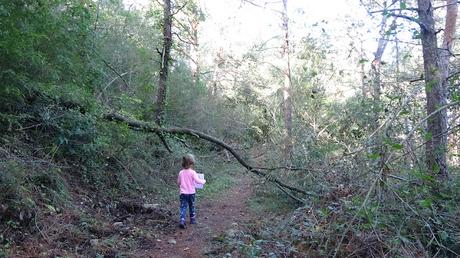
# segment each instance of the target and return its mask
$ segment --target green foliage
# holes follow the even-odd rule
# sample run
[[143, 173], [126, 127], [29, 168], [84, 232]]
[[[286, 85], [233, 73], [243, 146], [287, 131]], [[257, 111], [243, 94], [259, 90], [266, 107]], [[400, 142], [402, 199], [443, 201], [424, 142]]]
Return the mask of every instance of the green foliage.
[[[26, 193], [23, 192], [24, 188], [18, 187], [20, 185], [24, 185], [25, 178], [26, 174], [25, 175], [26, 170], [17, 164], [13, 162], [5, 162], [1, 164], [3, 173], [2, 172], [0, 176], [1, 188], [0, 194], [6, 205], [11, 204], [13, 210], [20, 210], [23, 208], [23, 204], [17, 201], [23, 198]], [[29, 205], [33, 205], [33, 202], [29, 202]]]
[[407, 3], [405, 1], [401, 1], [400, 4], [400, 9], [404, 10], [405, 9], [407, 8]]
[[197, 166], [196, 170], [200, 173], [205, 173], [206, 178], [207, 182], [203, 190], [198, 190], [197, 193], [198, 198], [213, 198], [220, 197], [221, 193], [227, 189], [233, 186], [241, 175], [238, 174], [244, 173], [239, 167], [226, 163], [208, 163], [207, 160], [201, 160], [200, 162], [201, 166]]
[[[162, 40], [162, 8], [154, 2], [147, 12], [126, 8], [124, 1], [60, 0], [16, 0], [0, 2], [0, 141], [0, 188], [2, 232], [39, 228], [29, 222], [42, 218], [35, 214], [59, 214], [73, 199], [74, 185], [109, 202], [122, 198], [150, 198], [167, 203], [177, 198], [176, 180], [182, 153], [194, 152], [198, 157], [197, 171], [207, 173], [208, 185], [198, 195], [214, 197], [234, 183], [236, 168], [222, 162], [223, 150], [192, 137], [164, 135], [174, 154], [169, 154], [156, 135], [134, 131], [125, 125], [105, 121], [100, 116], [111, 109], [140, 120], [152, 122]], [[330, 85], [339, 84], [347, 72], [336, 68], [327, 39], [308, 36], [293, 44], [292, 58], [293, 148], [291, 166], [302, 169], [272, 173], [290, 184], [315, 193], [310, 206], [297, 209], [292, 219], [273, 231], [269, 224], [252, 235], [238, 233], [233, 244], [247, 256], [299, 256], [303, 251], [314, 250], [311, 256], [332, 256], [337, 245], [339, 256], [378, 256], [369, 246], [375, 245], [390, 256], [406, 256], [411, 253], [424, 253], [448, 256], [459, 249], [458, 221], [459, 181], [439, 183], [436, 177], [424, 171], [418, 159], [423, 149], [412, 145], [411, 161], [407, 157], [404, 134], [413, 129], [416, 144], [433, 138], [414, 126], [425, 114], [420, 99], [412, 93], [412, 84], [403, 86], [403, 78], [413, 78], [419, 67], [412, 67], [412, 49], [407, 49], [397, 63], [408, 71], [394, 82], [383, 75], [394, 74], [396, 64], [382, 65], [382, 80], [385, 85], [379, 101], [358, 94], [348, 98], [331, 96]], [[275, 39], [255, 45], [242, 55], [223, 50], [216, 55], [219, 60], [204, 69], [198, 82], [194, 81], [188, 55], [190, 44], [176, 42], [168, 84], [165, 126], [187, 127], [208, 133], [232, 144], [242, 153], [254, 146], [263, 146], [266, 152], [255, 163], [276, 167], [284, 163], [281, 153], [285, 139], [281, 90], [272, 89], [272, 85], [283, 85], [286, 73], [272, 62], [279, 54], [279, 46], [271, 46]], [[251, 203], [253, 209], [264, 214], [274, 213], [284, 216], [298, 206], [276, 189], [260, 184]], [[196, 1], [177, 1], [184, 9], [174, 17], [182, 23], [178, 33], [190, 37], [194, 32], [192, 26], [204, 21], [205, 16]], [[376, 193], [372, 193], [364, 206], [365, 186], [381, 175], [373, 171], [373, 164], [381, 160], [387, 163], [383, 167], [408, 178], [404, 183], [387, 182], [382, 177]], [[82, 242], [101, 226], [94, 218], [81, 217], [71, 233]], [[383, 120], [392, 123], [376, 134], [382, 141], [382, 151], [364, 151], [370, 141], [369, 136]], [[355, 65], [366, 67], [370, 59], [364, 55], [355, 59]], [[356, 88], [369, 86], [364, 77], [362, 82], [352, 82]], [[9, 244], [15, 242], [1, 233], [0, 242]], [[458, 100], [459, 95], [454, 88], [451, 95], [453, 101]], [[399, 1], [400, 9], [407, 9], [407, 1]], [[458, 75], [453, 75], [450, 84], [458, 84]], [[413, 38], [420, 38], [420, 31], [413, 29]], [[415, 99], [409, 104], [402, 103], [407, 97]], [[430, 91], [435, 85], [428, 83], [425, 90]], [[389, 28], [387, 35], [395, 33], [396, 28]], [[215, 157], [205, 156], [217, 152]], [[93, 206], [101, 205], [95, 200]]]
[[399, 150], [403, 149], [403, 145], [399, 143], [397, 143], [388, 138], [387, 138], [383, 140], [383, 143], [390, 147], [394, 150]]
[[2, 23], [2, 36], [0, 42], [0, 49], [2, 57], [1, 65], [2, 69], [1, 77], [2, 85], [1, 103], [0, 110], [12, 112], [11, 108], [26, 104], [32, 100], [39, 91], [46, 90], [52, 84], [62, 87], [74, 84], [88, 89], [92, 88], [93, 75], [87, 68], [89, 48], [84, 48], [90, 33], [89, 29], [91, 17], [89, 9], [84, 2], [78, 4], [59, 1], [34, 1], [33, 5], [25, 1], [9, 1], [1, 4], [0, 19]]
[[266, 214], [275, 214], [279, 216], [285, 215], [291, 211], [295, 208], [297, 204], [290, 199], [285, 198], [281, 192], [277, 191], [273, 191], [273, 189], [267, 188], [262, 185], [258, 185], [260, 186], [256, 186], [256, 190], [253, 196], [249, 200], [249, 204], [251, 209], [257, 214], [263, 216]]
[[55, 148], [59, 150], [59, 154], [68, 158], [73, 158], [86, 159], [95, 155], [93, 148], [98, 132], [96, 126], [94, 117], [82, 114], [78, 111], [74, 110], [68, 110], [56, 122], [56, 141], [54, 144]]
[[[291, 214], [289, 218], [279, 225], [269, 224], [255, 229], [237, 234], [231, 238], [227, 237], [226, 240], [232, 248], [251, 247], [252, 251], [261, 249], [264, 255], [269, 253], [290, 255], [331, 256], [338, 250], [337, 256], [357, 255], [362, 256], [372, 256], [382, 251], [391, 256], [402, 257], [422, 251], [430, 255], [439, 254], [446, 257], [454, 257], [460, 248], [458, 230], [460, 225], [457, 219], [459, 215], [458, 204], [460, 200], [459, 181], [457, 176], [453, 182], [440, 184], [424, 171], [412, 171], [417, 182], [411, 181], [396, 185], [386, 186], [384, 199], [372, 196], [363, 207], [364, 196], [356, 195], [340, 197], [339, 201], [329, 198], [333, 196], [340, 196], [343, 189], [335, 189], [331, 195], [324, 196], [304, 207], [299, 208]], [[265, 223], [274, 220], [270, 217]], [[281, 250], [277, 248], [281, 246], [285, 248]], [[346, 237], [341, 241], [342, 236]]]
[[2, 205], [2, 222], [9, 221], [16, 223], [17, 227], [27, 225], [33, 217], [38, 207], [44, 207], [63, 206], [68, 197], [68, 188], [64, 180], [60, 169], [41, 165], [37, 166], [33, 162], [25, 161], [0, 160], [0, 167], [3, 171], [0, 175], [0, 198], [3, 200]]

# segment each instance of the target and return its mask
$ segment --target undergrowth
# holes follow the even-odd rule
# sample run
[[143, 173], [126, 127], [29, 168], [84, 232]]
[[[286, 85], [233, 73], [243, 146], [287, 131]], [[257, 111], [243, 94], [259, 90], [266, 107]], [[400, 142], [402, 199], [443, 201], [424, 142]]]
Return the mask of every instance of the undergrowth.
[[[8, 256], [24, 254], [41, 256], [70, 254], [74, 251], [81, 255], [91, 255], [129, 252], [131, 246], [139, 246], [139, 242], [150, 234], [149, 241], [156, 241], [150, 232], [141, 229], [144, 225], [136, 226], [136, 221], [131, 217], [138, 217], [136, 209], [125, 212], [123, 207], [128, 203], [154, 205], [159, 212], [141, 216], [152, 229], [175, 225], [178, 196], [177, 177], [180, 167], [181, 156], [190, 150], [174, 143], [169, 142], [175, 153], [167, 155], [161, 144], [151, 149], [152, 143], [159, 144], [156, 139], [146, 134], [141, 134], [128, 130], [123, 126], [102, 127], [98, 129], [98, 135], [92, 137], [91, 144], [72, 148], [70, 142], [56, 150], [54, 156], [48, 155], [48, 149], [44, 152], [37, 146], [18, 137], [4, 136], [0, 154], [0, 197], [2, 201], [0, 212], [0, 254]], [[199, 150], [194, 150], [197, 157], [197, 172], [205, 173], [208, 182], [204, 190], [198, 192], [200, 198], [211, 198], [234, 184], [233, 177], [241, 172], [233, 165], [229, 165], [218, 155], [201, 159]], [[132, 229], [136, 231], [118, 235], [112, 225], [113, 220], [119, 220], [126, 224], [133, 224]], [[110, 148], [105, 148], [107, 140], [114, 140]], [[72, 150], [76, 152], [76, 157], [67, 153]], [[54, 244], [38, 245], [41, 241]], [[89, 245], [90, 239], [99, 244]], [[130, 238], [123, 238], [123, 234], [129, 234]]]
[[252, 211], [258, 214], [271, 214], [271, 216], [283, 216], [287, 214], [297, 207], [299, 203], [297, 203], [291, 199], [286, 197], [284, 193], [273, 189], [274, 186], [267, 185], [263, 184], [255, 184], [254, 192], [252, 196], [249, 200], [249, 205]]
[[241, 171], [242, 169], [235, 164], [232, 164], [228, 162], [218, 163], [203, 160], [200, 163], [204, 165], [197, 165], [196, 169], [198, 173], [204, 173], [207, 181], [203, 189], [201, 190], [197, 189], [197, 196], [201, 197], [202, 196], [206, 196], [206, 198], [213, 198], [219, 196], [221, 192], [222, 192], [236, 184], [237, 179], [242, 172]]
[[[445, 181], [441, 184], [430, 175], [419, 171], [410, 171], [413, 176], [402, 182], [390, 182], [379, 184], [370, 194], [364, 189], [351, 189], [347, 186], [340, 185], [321, 197], [311, 199], [308, 204], [293, 210], [281, 220], [274, 215], [258, 224], [254, 225], [225, 238], [225, 244], [222, 253], [240, 252], [249, 257], [265, 256], [270, 257], [381, 257], [457, 257], [460, 251], [460, 227], [458, 206], [460, 202], [460, 177], [454, 176], [450, 182]], [[267, 210], [274, 206], [272, 202], [261, 203]], [[268, 198], [274, 193], [270, 193], [263, 198]]]

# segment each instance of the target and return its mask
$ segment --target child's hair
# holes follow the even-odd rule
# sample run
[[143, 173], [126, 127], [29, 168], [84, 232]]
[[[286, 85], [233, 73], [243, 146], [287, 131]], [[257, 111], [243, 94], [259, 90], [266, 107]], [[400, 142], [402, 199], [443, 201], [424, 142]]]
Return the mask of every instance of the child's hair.
[[191, 166], [195, 164], [195, 159], [194, 155], [190, 154], [187, 154], [183, 156], [182, 161], [182, 167], [186, 169], [190, 168]]

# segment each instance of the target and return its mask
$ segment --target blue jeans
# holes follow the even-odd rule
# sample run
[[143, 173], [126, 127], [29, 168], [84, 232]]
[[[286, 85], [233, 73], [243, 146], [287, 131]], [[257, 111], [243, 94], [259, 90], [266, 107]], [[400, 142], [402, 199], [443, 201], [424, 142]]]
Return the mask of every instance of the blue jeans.
[[196, 213], [195, 212], [195, 194], [180, 194], [180, 219], [181, 223], [185, 223], [186, 217], [187, 206], [189, 207], [190, 221], [195, 220]]

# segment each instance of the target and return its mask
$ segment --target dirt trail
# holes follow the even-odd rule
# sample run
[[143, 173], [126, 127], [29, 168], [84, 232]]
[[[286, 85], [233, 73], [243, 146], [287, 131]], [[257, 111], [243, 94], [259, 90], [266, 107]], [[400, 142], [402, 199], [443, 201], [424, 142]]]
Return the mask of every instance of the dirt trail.
[[232, 228], [238, 228], [243, 224], [255, 219], [255, 215], [250, 212], [248, 206], [247, 202], [251, 194], [251, 178], [248, 176], [244, 176], [237, 181], [235, 185], [225, 191], [214, 199], [207, 199], [204, 195], [197, 200], [197, 224], [193, 225], [187, 224], [187, 229], [181, 229], [178, 227], [166, 234], [160, 235], [154, 248], [156, 250], [149, 250], [149, 253], [142, 254], [143, 257], [166, 257], [170, 258], [183, 257], [203, 257], [212, 251], [212, 240]]
[[[109, 215], [102, 210], [90, 208], [91, 203], [84, 205], [83, 201], [93, 201], [88, 197], [81, 200], [81, 209], [85, 211], [86, 216], [91, 219], [86, 223], [94, 222], [88, 227], [91, 235], [76, 235], [71, 232], [83, 232], [81, 224], [81, 214], [68, 213], [48, 215], [47, 224], [41, 227], [42, 236], [46, 236], [46, 241], [36, 237], [25, 238], [22, 245], [11, 251], [10, 257], [93, 257], [100, 255], [107, 257], [149, 257], [153, 258], [202, 257], [216, 256], [217, 253], [222, 251], [219, 243], [212, 240], [222, 240], [226, 233], [237, 232], [245, 227], [249, 221], [257, 221], [257, 216], [249, 210], [248, 203], [251, 193], [253, 179], [248, 175], [240, 175], [234, 185], [212, 198], [200, 193], [197, 199], [197, 224], [193, 225], [187, 224], [187, 229], [179, 229], [178, 224], [179, 199], [173, 202], [164, 209], [178, 212], [171, 217], [168, 213], [146, 211], [138, 208], [143, 204], [131, 206], [120, 206], [118, 212]], [[71, 249], [66, 249], [67, 243], [75, 243], [76, 247]], [[79, 247], [81, 255], [77, 253]]]

